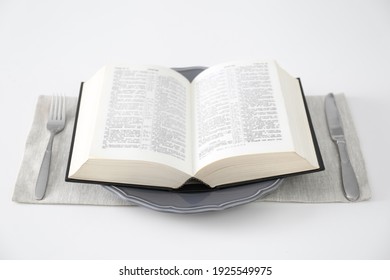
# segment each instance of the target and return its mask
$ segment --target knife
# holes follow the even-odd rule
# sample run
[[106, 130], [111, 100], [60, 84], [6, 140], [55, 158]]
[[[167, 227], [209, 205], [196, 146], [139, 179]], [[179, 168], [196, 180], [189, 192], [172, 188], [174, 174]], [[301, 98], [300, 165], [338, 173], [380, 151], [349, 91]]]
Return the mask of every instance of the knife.
[[345, 197], [350, 201], [355, 201], [359, 198], [360, 194], [359, 188], [356, 176], [350, 161], [347, 149], [345, 137], [341, 119], [339, 111], [336, 105], [335, 98], [332, 92], [326, 96], [325, 101], [325, 110], [329, 131], [332, 139], [337, 145], [339, 153], [341, 165], [341, 171], [344, 193]]

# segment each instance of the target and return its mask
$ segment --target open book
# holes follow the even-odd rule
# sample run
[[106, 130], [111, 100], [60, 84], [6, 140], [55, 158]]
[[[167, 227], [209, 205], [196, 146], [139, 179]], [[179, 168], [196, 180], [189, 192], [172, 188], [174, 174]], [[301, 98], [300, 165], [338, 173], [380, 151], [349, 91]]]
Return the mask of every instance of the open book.
[[253, 181], [323, 170], [323, 164], [299, 80], [289, 75], [273, 61], [239, 61], [214, 66], [203, 71], [191, 82], [175, 70], [158, 66], [140, 66], [114, 65], [103, 67], [90, 79], [82, 84], [79, 99], [66, 180], [110, 184], [119, 184], [168, 188], [179, 188], [195, 178], [212, 188], [242, 184]]

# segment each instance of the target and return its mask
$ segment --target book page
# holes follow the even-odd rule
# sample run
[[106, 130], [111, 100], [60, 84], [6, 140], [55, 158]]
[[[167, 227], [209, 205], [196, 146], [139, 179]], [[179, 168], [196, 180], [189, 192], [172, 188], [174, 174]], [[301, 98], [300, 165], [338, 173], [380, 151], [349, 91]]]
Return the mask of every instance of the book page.
[[192, 171], [191, 164], [191, 154], [190, 105], [189, 82], [181, 75], [171, 69], [155, 66], [114, 66], [109, 68], [107, 75], [108, 79], [105, 88], [101, 106], [103, 113], [98, 121], [101, 125], [97, 131], [93, 154], [96, 157], [115, 159], [151, 161], [167, 165], [188, 173]]
[[292, 143], [282, 96], [277, 79], [277, 74], [274, 62], [238, 62], [219, 65], [204, 71], [193, 81], [193, 92], [195, 108], [194, 128], [195, 148], [194, 153], [195, 163], [197, 170], [212, 162], [228, 157], [251, 154], [292, 150]]
[[82, 97], [80, 94], [79, 98], [81, 98], [78, 110], [77, 123], [77, 132], [74, 136], [74, 140], [71, 159], [72, 163], [69, 169], [69, 174], [73, 174], [88, 160], [91, 144], [93, 141], [94, 132], [96, 119], [99, 113], [99, 98], [105, 75], [106, 67], [103, 67], [86, 82], [82, 86]]

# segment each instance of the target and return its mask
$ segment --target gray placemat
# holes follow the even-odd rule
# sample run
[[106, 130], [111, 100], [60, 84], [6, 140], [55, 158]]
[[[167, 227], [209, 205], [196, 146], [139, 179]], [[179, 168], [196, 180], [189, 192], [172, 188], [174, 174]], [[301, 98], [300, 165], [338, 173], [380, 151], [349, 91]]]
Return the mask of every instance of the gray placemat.
[[[98, 185], [70, 183], [64, 181], [71, 140], [77, 102], [77, 97], [67, 97], [66, 105], [67, 111], [67, 122], [64, 130], [56, 136], [54, 141], [50, 175], [45, 198], [39, 201], [34, 199], [34, 190], [37, 177], [49, 137], [49, 133], [46, 129], [46, 123], [48, 115], [51, 97], [47, 96], [39, 96], [37, 104], [35, 114], [31, 129], [26, 142], [24, 157], [19, 172], [15, 186], [13, 197], [13, 201], [23, 203], [56, 204], [112, 205], [132, 205], [131, 203], [124, 201], [111, 192]], [[287, 178], [279, 189], [258, 201], [297, 202], [315, 203], [332, 202], [348, 202], [343, 195], [339, 161], [336, 145], [331, 141], [326, 124], [324, 109], [324, 96], [307, 96], [307, 101], [315, 130], [325, 165], [326, 171]], [[344, 94], [337, 94], [336, 99], [342, 117], [351, 160], [358, 179], [361, 195], [358, 201], [370, 199], [371, 193], [368, 183], [364, 161], [361, 151], [359, 141]]]

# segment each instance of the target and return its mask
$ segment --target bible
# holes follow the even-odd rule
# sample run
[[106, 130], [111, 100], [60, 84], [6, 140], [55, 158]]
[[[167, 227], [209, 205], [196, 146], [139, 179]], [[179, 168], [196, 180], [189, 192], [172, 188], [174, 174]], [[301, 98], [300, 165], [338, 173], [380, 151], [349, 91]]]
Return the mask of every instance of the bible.
[[66, 175], [66, 181], [172, 189], [179, 189], [194, 180], [210, 188], [237, 186], [247, 183], [324, 170], [324, 166], [310, 118], [300, 80], [290, 75], [274, 61], [231, 61], [209, 67], [190, 81], [173, 69], [152, 65], [107, 65], [81, 85]]

